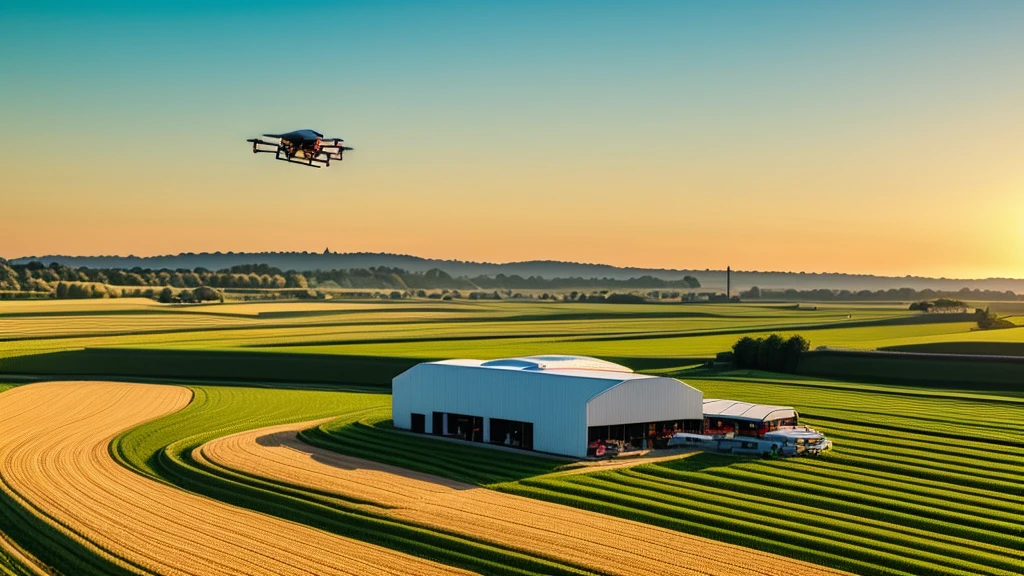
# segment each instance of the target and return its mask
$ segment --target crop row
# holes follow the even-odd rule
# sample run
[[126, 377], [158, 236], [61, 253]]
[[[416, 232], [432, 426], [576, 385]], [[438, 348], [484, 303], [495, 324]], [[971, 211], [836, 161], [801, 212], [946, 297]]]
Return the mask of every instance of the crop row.
[[[686, 380], [703, 390], [715, 393], [720, 389], [733, 393], [742, 392], [751, 397], [749, 401], [760, 402], [760, 398], [784, 396], [797, 399], [805, 407], [846, 409], [862, 413], [904, 414], [913, 415], [916, 420], [932, 419], [942, 422], [954, 422], [971, 418], [986, 418], [1001, 416], [1000, 423], [1024, 423], [1024, 403], [1015, 398], [1007, 398], [991, 395], [983, 398], [973, 397], [951, 397], [943, 391], [936, 395], [920, 392], [911, 394], [898, 387], [853, 385], [843, 389], [825, 383], [819, 387], [812, 383], [790, 382], [767, 382], [724, 380]], [[841, 390], [843, 394], [833, 395], [835, 390]], [[992, 420], [980, 420], [982, 426]]]
[[[303, 434], [305, 440], [331, 450], [485, 485], [502, 475], [513, 480], [493, 485], [495, 489], [611, 514], [867, 574], [1016, 574], [1024, 570], [1018, 551], [1024, 549], [1019, 478], [1022, 452], [1020, 447], [979, 442], [1008, 421], [1020, 421], [1021, 403], [937, 394], [890, 392], [882, 385], [871, 391], [758, 382], [696, 381], [707, 395], [796, 404], [803, 411], [808, 400], [823, 403], [811, 423], [835, 434], [836, 450], [821, 459], [766, 461], [706, 455], [625, 470], [592, 474], [531, 476], [512, 469], [495, 473], [483, 451], [466, 448], [458, 459], [431, 457], [445, 443], [412, 437], [395, 438], [381, 414], [329, 424]], [[986, 417], [1001, 413], [999, 420], [978, 420], [971, 439], [963, 441], [932, 435], [930, 429], [949, 433], [945, 425], [963, 419], [965, 414]], [[879, 419], [896, 428], [880, 430], [871, 424]]]
[[858, 572], [885, 573], [890, 569], [918, 574], [1012, 574], [1012, 566], [998, 567], [999, 563], [1009, 563], [998, 555], [971, 550], [970, 560], [958, 558], [948, 553], [952, 547], [947, 543], [930, 542], [928, 538], [903, 534], [897, 539], [890, 539], [889, 531], [833, 518], [823, 521], [813, 512], [802, 512], [790, 509], [781, 514], [775, 505], [736, 501], [731, 498], [699, 498], [699, 491], [678, 493], [666, 490], [656, 481], [637, 480], [616, 474], [593, 477], [575, 476], [553, 479], [528, 480], [518, 483], [527, 488], [540, 488], [586, 501], [597, 509], [612, 504], [677, 520], [684, 519], [707, 528], [715, 528], [726, 534], [732, 532], [789, 545], [805, 559], [828, 565], [835, 560], [818, 556], [820, 550], [827, 550], [828, 555], [839, 555], [866, 564], [855, 566], [836, 566]]
[[[27, 510], [16, 495], [10, 491], [8, 487], [0, 481], [0, 538], [7, 537], [38, 558], [46, 558], [51, 567], [64, 574], [80, 574], [84, 576], [99, 576], [109, 574], [113, 576], [130, 576], [129, 572], [100, 558], [80, 543], [69, 536], [66, 530], [45, 521]], [[7, 576], [29, 576], [33, 573], [0, 550], [0, 574]], [[0, 393], [12, 387], [7, 384], [0, 384]]]
[[934, 435], [921, 434], [907, 431], [889, 432], [881, 430], [865, 431], [863, 427], [819, 419], [815, 424], [828, 432], [830, 438], [843, 438], [845, 443], [853, 442], [866, 444], [883, 449], [899, 451], [908, 448], [926, 451], [933, 454], [969, 455], [987, 462], [1024, 466], [1019, 457], [1021, 449], [1014, 446], [997, 444], [980, 440], [957, 439], [953, 442], [937, 443]]
[[315, 446], [406, 468], [480, 485], [504, 482], [552, 472], [565, 462], [558, 460], [501, 451], [486, 450], [464, 444], [398, 433], [383, 427], [389, 415], [387, 411], [381, 411], [356, 419], [340, 419], [300, 434], [303, 440]]
[[197, 493], [231, 504], [317, 527], [336, 534], [376, 544], [446, 564], [486, 574], [580, 574], [583, 570], [443, 531], [389, 518], [366, 503], [349, 501], [320, 493], [226, 470], [210, 463], [197, 461], [192, 454], [197, 447], [214, 438], [269, 425], [309, 420], [342, 413], [352, 417], [386, 408], [388, 396], [375, 394], [196, 387], [196, 401], [183, 411], [132, 430], [115, 439], [111, 450], [123, 464], [142, 473]]

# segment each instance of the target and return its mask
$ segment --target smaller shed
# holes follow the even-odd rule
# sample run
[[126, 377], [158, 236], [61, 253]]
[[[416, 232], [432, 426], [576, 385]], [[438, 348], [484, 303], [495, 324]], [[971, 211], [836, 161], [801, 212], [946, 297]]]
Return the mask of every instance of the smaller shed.
[[798, 421], [798, 413], [794, 408], [786, 406], [756, 404], [724, 399], [703, 399], [704, 427], [705, 434], [712, 435], [733, 433], [738, 436], [748, 436], [761, 437], [766, 433], [784, 426], [795, 426]]

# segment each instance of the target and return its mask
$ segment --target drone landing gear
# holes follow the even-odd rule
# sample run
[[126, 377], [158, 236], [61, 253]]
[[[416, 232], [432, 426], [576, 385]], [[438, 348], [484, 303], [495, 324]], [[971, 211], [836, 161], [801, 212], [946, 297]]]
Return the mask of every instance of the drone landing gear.
[[281, 150], [277, 150], [276, 159], [279, 160], [297, 164], [308, 167], [319, 168], [321, 163], [325, 166], [329, 166], [329, 160], [325, 160], [314, 157], [309, 157], [302, 159], [298, 159], [294, 156], [289, 156], [286, 154], [282, 155]]

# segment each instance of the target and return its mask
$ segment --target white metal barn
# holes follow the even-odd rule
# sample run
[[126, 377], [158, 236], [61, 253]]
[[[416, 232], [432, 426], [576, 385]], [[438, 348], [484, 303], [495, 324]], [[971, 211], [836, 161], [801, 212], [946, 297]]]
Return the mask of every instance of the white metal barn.
[[594, 358], [575, 356], [534, 356], [486, 361], [476, 360], [451, 360], [421, 363], [394, 378], [392, 407], [394, 427], [423, 433], [456, 437], [471, 441], [503, 444], [550, 453], [578, 457], [586, 456], [589, 443], [599, 439], [636, 443], [661, 431], [699, 431], [703, 422], [702, 392], [676, 379], [638, 374], [626, 367]]

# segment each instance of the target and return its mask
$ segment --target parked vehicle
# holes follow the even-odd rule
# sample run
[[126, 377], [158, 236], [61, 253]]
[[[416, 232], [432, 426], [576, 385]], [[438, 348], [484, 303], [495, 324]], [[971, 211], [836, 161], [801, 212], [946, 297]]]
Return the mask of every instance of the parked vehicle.
[[819, 455], [823, 452], [832, 448], [832, 442], [820, 432], [805, 426], [794, 426], [790, 427], [783, 427], [765, 434], [762, 440], [768, 444], [768, 454], [787, 456], [804, 454]]
[[668, 441], [667, 445], [671, 448], [675, 447], [692, 446], [706, 448], [712, 444], [717, 444], [717, 440], [715, 436], [690, 433], [675, 433]]
[[787, 426], [765, 433], [762, 437], [750, 436], [738, 436], [731, 433], [716, 435], [706, 435], [686, 433], [679, 433], [672, 436], [668, 443], [669, 447], [691, 446], [703, 449], [731, 453], [780, 456], [817, 455], [832, 448], [832, 442], [820, 432], [805, 426]]

